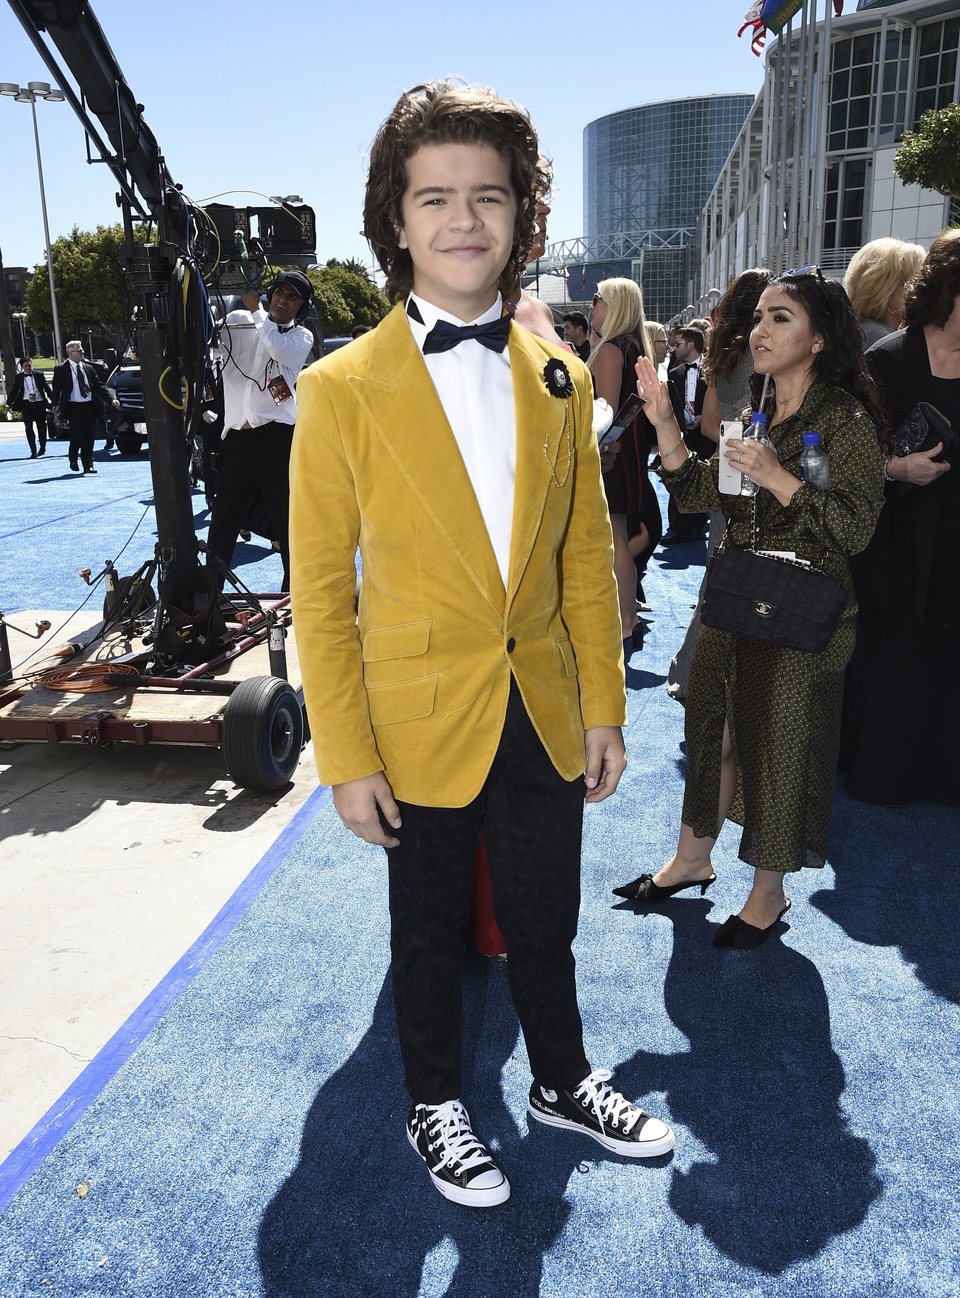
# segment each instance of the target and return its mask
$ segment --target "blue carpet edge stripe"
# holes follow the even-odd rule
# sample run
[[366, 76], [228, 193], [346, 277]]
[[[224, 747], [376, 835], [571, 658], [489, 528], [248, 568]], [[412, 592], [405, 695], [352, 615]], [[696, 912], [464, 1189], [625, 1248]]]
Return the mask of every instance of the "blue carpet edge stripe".
[[[27, 532], [51, 525], [87, 513], [114, 506], [121, 501], [143, 496], [143, 490], [140, 490], [74, 511], [70, 513], [36, 523], [23, 528], [13, 530], [6, 533], [0, 533], [0, 540], [26, 534]], [[152, 495], [149, 504], [154, 505]]]
[[330, 798], [330, 788], [318, 786], [205, 929], [203, 933], [131, 1015], [45, 1115], [0, 1164], [0, 1214], [77, 1121], [82, 1117], [131, 1055], [176, 1000], [198, 976], [245, 915], [257, 896], [285, 859], [293, 845]]

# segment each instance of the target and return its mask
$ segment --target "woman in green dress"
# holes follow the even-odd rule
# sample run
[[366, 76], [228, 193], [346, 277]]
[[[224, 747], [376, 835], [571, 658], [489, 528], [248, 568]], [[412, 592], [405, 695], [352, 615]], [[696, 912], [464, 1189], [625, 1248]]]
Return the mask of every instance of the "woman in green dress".
[[[648, 361], [637, 362], [638, 389], [657, 434], [662, 480], [685, 513], [722, 509], [727, 521], [727, 546], [750, 547], [755, 503], [760, 549], [789, 553], [818, 565], [847, 586], [848, 602], [827, 648], [820, 653], [799, 652], [704, 626], [691, 664], [685, 720], [687, 769], [681, 831], [675, 855], [654, 875], [644, 875], [616, 892], [650, 905], [692, 886], [704, 891], [716, 878], [710, 853], [726, 817], [743, 825], [738, 857], [754, 868], [752, 885], [742, 909], [719, 928], [714, 945], [746, 949], [764, 941], [791, 904], [784, 890], [785, 873], [825, 864], [833, 799], [844, 671], [854, 644], [856, 607], [847, 559], [870, 541], [883, 501], [882, 425], [854, 314], [843, 289], [814, 269], [780, 275], [761, 293], [750, 338], [756, 375], [771, 377], [769, 445], [754, 441], [732, 442], [725, 455], [760, 488], [754, 498], [719, 493], [717, 458], [705, 463], [685, 449], [667, 391]], [[829, 458], [830, 484], [826, 491], [801, 481], [799, 465], [805, 431], [817, 430]]]

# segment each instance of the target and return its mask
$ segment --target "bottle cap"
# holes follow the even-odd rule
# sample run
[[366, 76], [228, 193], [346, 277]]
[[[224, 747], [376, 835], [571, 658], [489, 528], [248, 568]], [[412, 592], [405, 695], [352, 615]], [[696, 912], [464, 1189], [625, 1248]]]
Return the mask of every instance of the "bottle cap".
[[769, 416], [764, 412], [754, 412], [751, 416], [750, 424], [757, 424], [766, 425], [769, 420]]
[[818, 431], [808, 431], [803, 434], [804, 446], [815, 446], [820, 444], [820, 435]]

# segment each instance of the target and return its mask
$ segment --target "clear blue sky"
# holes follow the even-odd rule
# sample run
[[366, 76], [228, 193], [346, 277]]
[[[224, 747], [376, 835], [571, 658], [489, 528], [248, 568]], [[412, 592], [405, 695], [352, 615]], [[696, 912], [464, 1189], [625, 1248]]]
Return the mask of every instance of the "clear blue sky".
[[[158, 6], [129, 0], [94, 0], [95, 13], [175, 177], [194, 200], [233, 188], [299, 194], [317, 211], [318, 261], [332, 256], [370, 259], [360, 231], [366, 148], [401, 89], [451, 73], [490, 86], [528, 107], [556, 171], [550, 240], [582, 234], [582, 132], [588, 121], [620, 108], [693, 94], [758, 92], [763, 66], [737, 34], [748, 0], [641, 0], [634, 4], [561, 0], [542, 5], [496, 0], [473, 6], [373, 0], [288, 0], [276, 6], [241, 0], [169, 0]], [[68, 104], [37, 104], [51, 236], [116, 221], [115, 186], [106, 167], [86, 165], [82, 129]], [[30, 108], [3, 97], [0, 101], [0, 247], [5, 265], [34, 265], [44, 257]], [[0, 0], [0, 81], [52, 80], [9, 7]], [[256, 204], [256, 196], [236, 196], [237, 205]]]

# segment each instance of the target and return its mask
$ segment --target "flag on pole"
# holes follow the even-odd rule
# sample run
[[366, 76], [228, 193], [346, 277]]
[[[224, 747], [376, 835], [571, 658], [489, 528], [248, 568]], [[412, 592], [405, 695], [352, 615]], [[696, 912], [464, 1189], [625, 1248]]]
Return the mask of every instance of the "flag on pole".
[[[753, 0], [737, 35], [741, 37], [746, 30], [752, 29], [751, 48], [756, 56], [761, 56], [768, 30], [777, 36], [803, 5], [803, 0]], [[844, 0], [832, 0], [834, 11], [837, 17], [842, 15]]]

